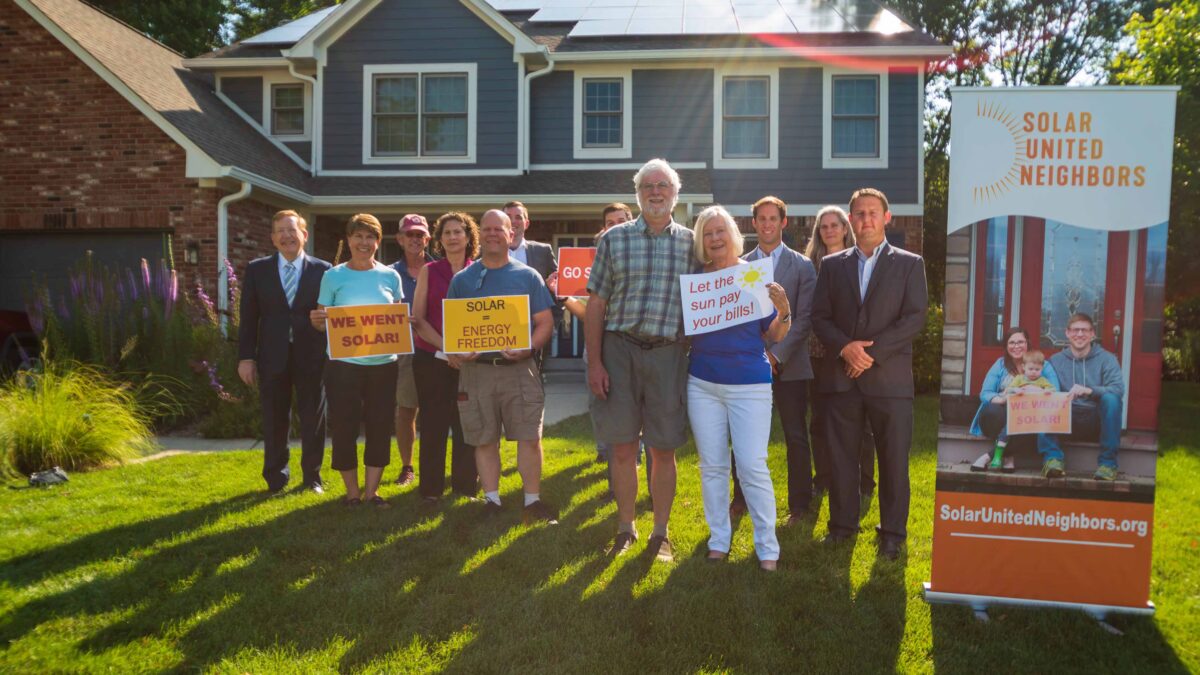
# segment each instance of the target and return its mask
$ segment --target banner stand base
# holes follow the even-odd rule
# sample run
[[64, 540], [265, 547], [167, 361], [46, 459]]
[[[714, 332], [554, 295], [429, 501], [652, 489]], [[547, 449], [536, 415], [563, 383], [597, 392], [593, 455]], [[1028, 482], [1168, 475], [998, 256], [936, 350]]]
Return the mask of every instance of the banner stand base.
[[955, 604], [968, 606], [974, 610], [976, 618], [982, 621], [988, 621], [987, 611], [991, 606], [1000, 607], [1004, 606], [1061, 609], [1081, 611], [1095, 619], [1106, 630], [1115, 634], [1121, 634], [1120, 630], [1105, 622], [1109, 614], [1126, 614], [1152, 616], [1155, 612], [1155, 605], [1150, 601], [1145, 608], [1051, 601], [941, 592], [931, 590], [931, 582], [925, 582], [923, 596], [928, 604]]

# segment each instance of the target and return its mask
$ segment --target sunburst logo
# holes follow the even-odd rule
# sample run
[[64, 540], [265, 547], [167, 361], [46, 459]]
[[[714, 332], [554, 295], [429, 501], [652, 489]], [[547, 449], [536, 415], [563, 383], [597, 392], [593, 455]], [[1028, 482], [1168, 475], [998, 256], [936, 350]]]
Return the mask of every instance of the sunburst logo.
[[[1028, 162], [1021, 150], [1021, 144], [1026, 140], [1026, 133], [1018, 123], [1017, 117], [1000, 104], [981, 99], [976, 104], [976, 117], [992, 124], [980, 125], [980, 131], [984, 133], [990, 132], [1004, 135], [1005, 139], [989, 139], [988, 147], [1005, 148], [1011, 139], [1011, 157], [997, 156], [995, 165], [997, 170], [992, 181], [983, 181], [972, 188], [973, 201], [977, 203], [990, 201], [1012, 190], [1020, 179], [1020, 167]], [[1004, 163], [1004, 159], [1009, 159], [1008, 164]]]
[[755, 267], [750, 267], [738, 274], [738, 284], [744, 289], [750, 289], [755, 288], [761, 285], [766, 277], [763, 271]]

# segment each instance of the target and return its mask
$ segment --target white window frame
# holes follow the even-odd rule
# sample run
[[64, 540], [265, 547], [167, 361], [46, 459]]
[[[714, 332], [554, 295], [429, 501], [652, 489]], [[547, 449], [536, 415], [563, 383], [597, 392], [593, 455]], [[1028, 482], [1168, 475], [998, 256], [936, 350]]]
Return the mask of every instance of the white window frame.
[[[476, 144], [478, 117], [477, 112], [478, 95], [477, 63], [449, 63], [445, 64], [373, 64], [363, 66], [362, 129], [362, 161], [363, 165], [434, 164], [476, 164]], [[399, 75], [416, 75], [420, 83], [420, 75], [431, 74], [463, 74], [467, 75], [467, 155], [397, 156], [393, 155], [373, 156], [373, 126], [374, 80], [376, 76]]]
[[[718, 67], [714, 69], [713, 92], [713, 158], [712, 165], [714, 169], [779, 169], [779, 147], [780, 97], [779, 93], [780, 70], [779, 66], [759, 66], [747, 65]], [[761, 158], [723, 158], [724, 107], [723, 102], [724, 82], [727, 77], [747, 77], [766, 78], [768, 82], [769, 107], [768, 140], [768, 156]]]
[[[573, 159], [632, 159], [632, 68], [626, 67], [601, 66], [596, 68], [584, 67], [576, 67], [573, 72]], [[613, 147], [584, 147], [583, 119], [584, 115], [584, 88], [583, 83], [585, 79], [621, 80], [622, 84], [622, 145]]]
[[[269, 106], [270, 112], [270, 117], [266, 120], [272, 135], [282, 138], [293, 138], [304, 135], [308, 129], [304, 122], [304, 118], [307, 107], [304, 100], [304, 88], [303, 83], [298, 83], [293, 84], [289, 83], [276, 83], [271, 85], [269, 95], [271, 98], [271, 102]], [[286, 133], [278, 131], [274, 124], [275, 120], [274, 113], [278, 109], [274, 104], [274, 93], [283, 87], [296, 88], [300, 89], [301, 94], [300, 105], [300, 110], [302, 114], [300, 130], [296, 132]], [[290, 108], [285, 110], [294, 110]]]
[[[312, 140], [312, 121], [313, 95], [311, 85], [304, 81], [292, 77], [285, 72], [263, 72], [262, 76], [262, 102], [263, 106], [261, 126], [265, 134], [280, 141], [287, 142], [306, 142]], [[275, 134], [273, 127], [272, 102], [273, 85], [303, 85], [304, 125], [302, 134]]]
[[[889, 165], [888, 151], [889, 147], [889, 70], [865, 70], [825, 67], [823, 71], [822, 108], [822, 169], [886, 169]], [[833, 80], [835, 76], [869, 76], [878, 77], [878, 103], [879, 123], [878, 134], [879, 152], [878, 157], [833, 157], [832, 121], [833, 117]]]

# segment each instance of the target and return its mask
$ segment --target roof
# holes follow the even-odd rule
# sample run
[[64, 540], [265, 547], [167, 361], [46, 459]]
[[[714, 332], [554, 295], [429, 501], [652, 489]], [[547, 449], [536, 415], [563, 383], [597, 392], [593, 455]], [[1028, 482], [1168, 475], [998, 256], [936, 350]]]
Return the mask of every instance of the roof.
[[211, 75], [190, 71], [182, 65], [182, 56], [93, 7], [76, 0], [27, 0], [32, 5], [102, 66], [217, 164], [236, 167], [292, 188], [305, 189], [308, 172], [288, 158], [276, 147], [216, 96]]

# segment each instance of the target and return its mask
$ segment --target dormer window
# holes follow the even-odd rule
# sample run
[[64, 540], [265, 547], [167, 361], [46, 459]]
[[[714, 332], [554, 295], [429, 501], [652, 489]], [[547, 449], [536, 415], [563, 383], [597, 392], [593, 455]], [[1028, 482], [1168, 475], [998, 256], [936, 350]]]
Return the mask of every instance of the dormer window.
[[271, 101], [270, 134], [278, 136], [297, 136], [305, 134], [304, 105], [304, 84], [271, 84]]

